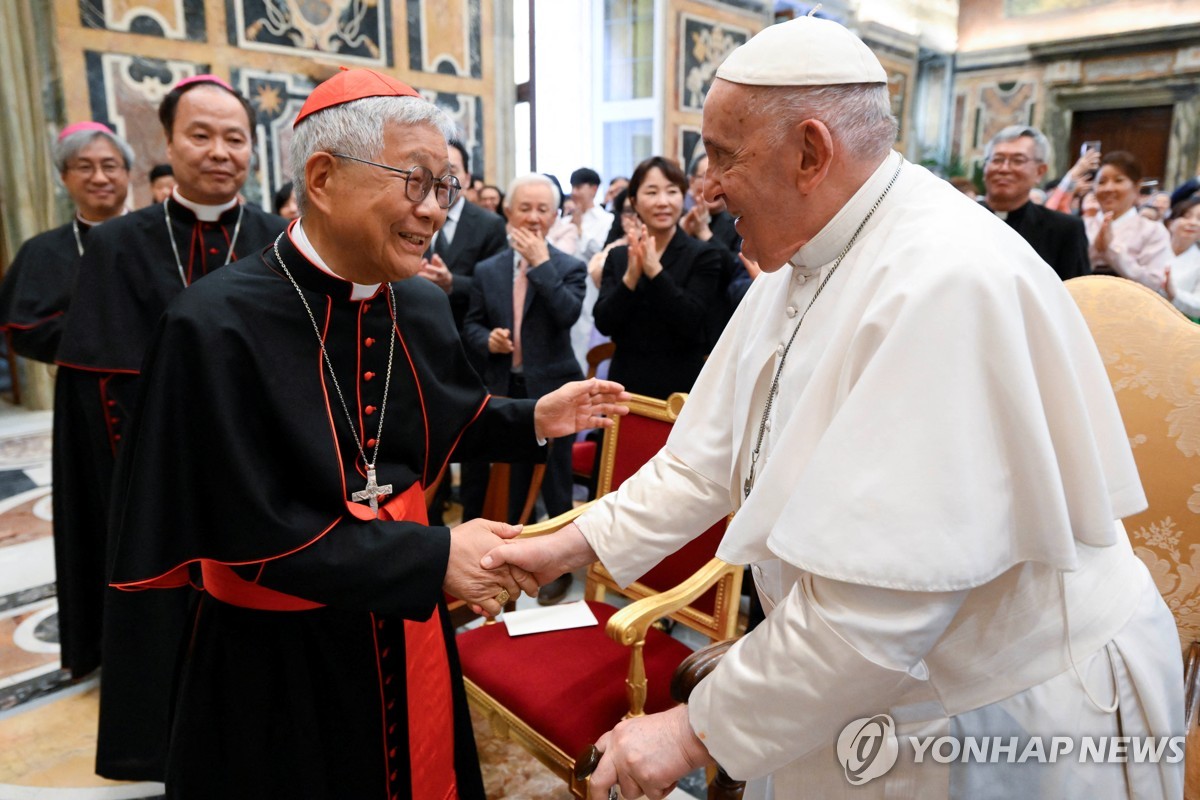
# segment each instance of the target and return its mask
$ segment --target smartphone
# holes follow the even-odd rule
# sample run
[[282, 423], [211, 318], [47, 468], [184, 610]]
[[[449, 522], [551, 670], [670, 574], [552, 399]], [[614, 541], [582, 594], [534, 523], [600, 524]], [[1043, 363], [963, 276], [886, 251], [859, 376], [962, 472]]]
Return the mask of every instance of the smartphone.
[[1146, 179], [1141, 181], [1139, 185], [1141, 195], [1150, 195], [1158, 191], [1159, 187], [1159, 181], [1155, 179]]
[[1080, 152], [1081, 157], [1085, 156], [1089, 152], [1093, 151], [1100, 152], [1101, 150], [1101, 141], [1097, 140], [1087, 141], [1083, 142]]

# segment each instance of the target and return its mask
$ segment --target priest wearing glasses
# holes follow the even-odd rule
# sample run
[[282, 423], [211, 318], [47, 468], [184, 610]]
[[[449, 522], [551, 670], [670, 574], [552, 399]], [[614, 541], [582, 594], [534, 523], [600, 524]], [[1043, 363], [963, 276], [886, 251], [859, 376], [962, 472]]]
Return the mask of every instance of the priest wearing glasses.
[[452, 528], [427, 525], [424, 491], [451, 458], [534, 459], [547, 440], [598, 425], [625, 411], [620, 385], [597, 380], [572, 382], [536, 401], [492, 398], [466, 359], [445, 292], [418, 276], [423, 255], [461, 189], [447, 165], [448, 116], [409, 87], [380, 73], [358, 68], [341, 72], [314, 90], [295, 121], [291, 158], [300, 219], [266, 247], [196, 285], [168, 308], [147, 355], [141, 406], [117, 469], [114, 586], [146, 595], [189, 583], [200, 591], [176, 685], [166, 776], [167, 798], [215, 798], [485, 798], [444, 593], [492, 614], [520, 590], [535, 595], [537, 586], [525, 570], [484, 571], [480, 558], [520, 530], [507, 524], [476, 519]]
[[624, 721], [597, 743], [603, 755], [590, 784], [593, 800], [618, 784], [624, 797], [663, 798], [683, 774], [714, 761], [747, 784], [746, 798], [1181, 798], [1182, 758], [1096, 764], [1058, 758], [918, 760], [911, 739], [1012, 737], [1025, 749], [1032, 737], [1069, 737], [1077, 754], [1084, 736], [1164, 737], [1184, 733], [1182, 662], [1174, 620], [1119, 521], [1147, 506], [1104, 366], [1081, 315], [1057, 276], [1016, 232], [944, 182], [892, 150], [896, 132], [883, 67], [863, 42], [834, 21], [800, 18], [765, 29], [723, 61], [704, 106], [705, 198], [726, 201], [750, 257], [763, 267], [708, 360], [663, 450], [633, 478], [555, 535], [513, 542], [485, 557], [485, 565], [518, 565], [543, 582], [598, 557], [619, 583], [630, 582], [715, 521], [736, 510], [716, 556], [733, 564], [750, 564], [767, 619], [737, 642], [692, 693], [688, 706]]
[[[75, 291], [56, 357], [60, 368], [56, 384], [53, 466], [53, 508], [64, 666], [78, 678], [103, 663], [97, 772], [113, 779], [161, 780], [170, 678], [162, 675], [175, 663], [179, 637], [147, 640], [135, 636], [142, 626], [156, 620], [183, 620], [188, 600], [186, 591], [139, 597], [106, 590], [106, 533], [114, 459], [123, 447], [136, 402], [142, 359], [152, 332], [168, 303], [185, 289], [234, 260], [259, 251], [285, 227], [285, 221], [237, 199], [247, 176], [255, 134], [254, 108], [221, 78], [205, 74], [183, 81], [165, 96], [158, 110], [177, 184], [171, 198], [103, 224], [88, 234]], [[181, 428], [194, 424], [184, 415], [176, 420]]]
[[[0, 326], [8, 333], [16, 354], [45, 363], [54, 363], [72, 291], [89, 232], [101, 223], [125, 213], [129, 181], [134, 155], [128, 143], [102, 123], [88, 121], [69, 125], [59, 134], [53, 150], [54, 163], [76, 212], [70, 222], [32, 238], [23, 245], [7, 271], [0, 289]], [[63, 663], [68, 666], [73, 659], [68, 642], [64, 641]]]

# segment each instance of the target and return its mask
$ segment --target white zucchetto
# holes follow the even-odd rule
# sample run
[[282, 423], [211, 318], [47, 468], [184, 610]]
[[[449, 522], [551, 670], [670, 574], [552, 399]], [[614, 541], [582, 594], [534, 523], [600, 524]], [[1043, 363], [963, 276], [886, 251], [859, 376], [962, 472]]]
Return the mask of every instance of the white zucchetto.
[[735, 83], [757, 86], [811, 86], [874, 83], [887, 84], [887, 75], [877, 58], [859, 38], [843, 26], [833, 21], [812, 17], [799, 17], [764, 29], [743, 45], [732, 52], [717, 70], [716, 77]]

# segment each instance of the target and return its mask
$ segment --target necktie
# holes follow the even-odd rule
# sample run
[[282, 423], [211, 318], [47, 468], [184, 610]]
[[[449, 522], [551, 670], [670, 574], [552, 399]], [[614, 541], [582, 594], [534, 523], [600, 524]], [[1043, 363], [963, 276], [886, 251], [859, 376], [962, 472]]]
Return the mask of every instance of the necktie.
[[514, 279], [513, 290], [513, 325], [512, 338], [513, 342], [512, 365], [514, 370], [522, 366], [521, 331], [528, 282], [527, 277], [528, 262], [522, 258], [519, 263], [518, 272]]

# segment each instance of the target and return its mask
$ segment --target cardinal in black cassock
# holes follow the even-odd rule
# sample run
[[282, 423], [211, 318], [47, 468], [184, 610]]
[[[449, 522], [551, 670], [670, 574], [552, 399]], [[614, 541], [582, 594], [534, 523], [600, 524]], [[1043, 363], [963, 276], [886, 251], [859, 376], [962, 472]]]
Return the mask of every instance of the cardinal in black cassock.
[[[134, 409], [143, 356], [157, 322], [170, 301], [191, 284], [241, 256], [257, 252], [285, 227], [286, 221], [237, 200], [251, 149], [252, 123], [236, 93], [219, 79], [203, 76], [177, 86], [163, 101], [174, 105], [170, 121], [180, 133], [199, 127], [223, 132], [210, 138], [209, 148], [193, 147], [179, 154], [179, 183], [171, 199], [112, 220], [90, 232], [58, 352], [53, 455], [53, 509], [63, 665], [79, 677], [103, 663], [97, 772], [115, 779], [162, 780], [171, 674], [181, 646], [181, 636], [143, 639], [138, 630], [145, 625], [186, 619], [189, 591], [137, 597], [107, 589], [106, 548], [113, 466]], [[245, 143], [241, 152], [230, 147], [231, 131], [240, 131]], [[178, 624], [161, 624], [162, 630], [178, 630]], [[190, 424], [186, 417], [177, 418], [180, 428]]]
[[[601, 423], [598, 414], [621, 413], [619, 385], [598, 381], [572, 383], [536, 403], [492, 398], [468, 363], [444, 292], [425, 280], [396, 280], [417, 274], [422, 253], [458, 191], [445, 159], [449, 118], [405, 85], [370, 70], [350, 70], [319, 86], [301, 111], [293, 144], [302, 217], [271, 247], [218, 272], [185, 293], [168, 309], [147, 355], [138, 416], [124, 446], [115, 482], [116, 542], [113, 585], [128, 591], [191, 585], [201, 590], [177, 682], [167, 767], [168, 798], [484, 798], [484, 794], [444, 594], [447, 589], [493, 613], [519, 586], [530, 592], [529, 576], [490, 573], [478, 566], [481, 555], [517, 529], [479, 519], [450, 529], [427, 525], [424, 492], [452, 458], [535, 459], [541, 439]], [[388, 97], [382, 152], [332, 146], [313, 131], [356, 129], [363, 98]], [[338, 114], [341, 124], [321, 129], [318, 115]]]

